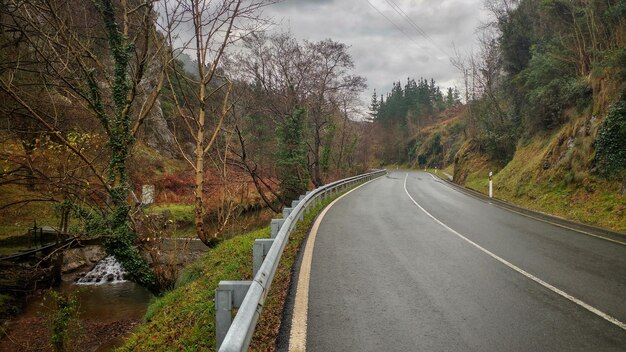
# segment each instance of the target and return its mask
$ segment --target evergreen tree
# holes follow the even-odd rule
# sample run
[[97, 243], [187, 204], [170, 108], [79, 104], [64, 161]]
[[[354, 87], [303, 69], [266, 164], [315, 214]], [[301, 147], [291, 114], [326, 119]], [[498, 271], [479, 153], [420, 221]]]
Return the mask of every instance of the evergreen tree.
[[291, 115], [287, 117], [283, 123], [278, 126], [278, 132], [277, 175], [281, 182], [280, 186], [285, 204], [288, 205], [302, 194], [306, 192], [308, 183], [307, 152], [305, 141], [305, 134], [306, 110], [298, 106]]
[[[369, 114], [373, 119], [377, 118], [380, 107], [380, 104], [378, 100], [378, 96], [376, 91], [375, 88], [371, 99], [371, 103], [369, 109]], [[382, 101], [382, 97], [381, 95], [381, 99]]]

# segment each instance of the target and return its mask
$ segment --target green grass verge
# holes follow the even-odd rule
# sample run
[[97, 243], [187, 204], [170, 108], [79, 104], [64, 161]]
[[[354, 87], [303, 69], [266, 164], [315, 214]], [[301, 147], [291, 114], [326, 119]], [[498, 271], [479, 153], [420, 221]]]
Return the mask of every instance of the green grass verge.
[[463, 185], [484, 194], [488, 194], [488, 174], [490, 170], [494, 171], [493, 184], [495, 197], [525, 208], [550, 214], [567, 219], [626, 233], [626, 194], [622, 193], [620, 182], [610, 182], [588, 173], [580, 174], [576, 180], [567, 182], [567, 173], [560, 168], [542, 169], [542, 164], [550, 144], [543, 139], [536, 139], [524, 145], [519, 147], [513, 159], [502, 170], [480, 164], [472, 169]]
[[[269, 238], [269, 226], [260, 230], [249, 232], [225, 241], [209, 252], [206, 256], [189, 266], [181, 275], [174, 290], [155, 300], [148, 308], [144, 321], [126, 340], [124, 345], [116, 351], [215, 351], [215, 320], [214, 291], [221, 280], [252, 280], [252, 250], [255, 238]], [[272, 351], [275, 347], [275, 341], [279, 331], [284, 304], [291, 281], [291, 271], [301, 244], [304, 239], [314, 218], [332, 199], [331, 198], [305, 216], [291, 235], [280, 262], [250, 347], [250, 351]]]
[[224, 242], [212, 250], [203, 258], [186, 269], [179, 279], [175, 289], [156, 299], [148, 308], [145, 318], [145, 322], [132, 333], [120, 351], [209, 351], [215, 348], [215, 320], [214, 291], [221, 280], [251, 280], [252, 249], [255, 238], [269, 238], [269, 227], [245, 234]]

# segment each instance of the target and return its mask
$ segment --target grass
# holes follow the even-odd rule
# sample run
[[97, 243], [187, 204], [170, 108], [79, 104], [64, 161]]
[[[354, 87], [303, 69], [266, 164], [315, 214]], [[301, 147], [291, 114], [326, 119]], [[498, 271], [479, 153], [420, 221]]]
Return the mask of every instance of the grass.
[[0, 293], [0, 311], [4, 310], [4, 308], [5, 306], [13, 301], [13, 297], [9, 295], [3, 294]]
[[[117, 351], [215, 351], [215, 317], [214, 292], [220, 280], [252, 280], [252, 249], [255, 238], [269, 238], [269, 227], [265, 228], [243, 234], [223, 242], [198, 261], [189, 266], [180, 276], [175, 289], [156, 299], [149, 307], [145, 316], [145, 322], [132, 333]], [[330, 199], [305, 216], [291, 235], [282, 257], [250, 347], [250, 351], [272, 351], [275, 347], [275, 341], [279, 331], [285, 299], [291, 282], [291, 271], [301, 244], [307, 234], [311, 223], [318, 212], [332, 200]]]
[[[25, 235], [35, 222], [39, 226], [58, 226], [60, 222], [59, 217], [52, 203], [46, 202], [34, 202], [13, 206], [0, 211], [0, 239], [11, 237]], [[0, 188], [0, 196], [5, 200], [12, 200], [24, 198], [29, 194], [25, 188], [17, 185], [5, 185]]]
[[186, 269], [179, 279], [176, 288], [159, 298], [150, 305], [145, 316], [145, 322], [134, 331], [119, 351], [209, 351], [215, 349], [215, 317], [214, 292], [220, 280], [251, 280], [251, 254], [255, 238], [269, 238], [269, 227], [236, 237], [222, 243], [212, 250], [203, 258]]
[[169, 211], [170, 215], [170, 220], [175, 224], [175, 228], [171, 236], [178, 238], [185, 237], [195, 237], [194, 217], [195, 217], [193, 204], [162, 204], [153, 206], [147, 209], [147, 214], [161, 214], [162, 212]]
[[[621, 193], [619, 183], [601, 179], [587, 172], [577, 171], [574, 177], [568, 177], [573, 171], [563, 171], [567, 168], [551, 166], [547, 171], [542, 168], [546, 156], [560, 136], [558, 132], [550, 136], [537, 137], [519, 146], [513, 159], [503, 168], [499, 170], [488, 164], [477, 162], [469, 166], [471, 170], [465, 182], [465, 186], [486, 194], [488, 193], [488, 173], [492, 168], [494, 172], [493, 184], [495, 197], [526, 208], [558, 216], [567, 219], [626, 233], [626, 195]], [[560, 163], [567, 161], [567, 153]], [[583, 159], [580, 154], [576, 159]], [[585, 169], [580, 167], [573, 170]]]
[[148, 209], [149, 214], [156, 214], [160, 213], [164, 211], [169, 211], [171, 214], [171, 219], [175, 222], [183, 222], [194, 223], [194, 204], [162, 204], [160, 205], [153, 206]]
[[[194, 204], [179, 204], [174, 203], [155, 205], [147, 209], [147, 213], [153, 215], [160, 214], [165, 211], [170, 211], [170, 219], [174, 225], [171, 230], [167, 235], [176, 238], [196, 237]], [[233, 237], [233, 234], [238, 234], [264, 226], [268, 222], [274, 214], [272, 210], [268, 208], [236, 214], [233, 218], [229, 221], [224, 230], [224, 234], [226, 238]], [[212, 225], [205, 229], [210, 232], [217, 231], [217, 226], [215, 222], [211, 222]]]

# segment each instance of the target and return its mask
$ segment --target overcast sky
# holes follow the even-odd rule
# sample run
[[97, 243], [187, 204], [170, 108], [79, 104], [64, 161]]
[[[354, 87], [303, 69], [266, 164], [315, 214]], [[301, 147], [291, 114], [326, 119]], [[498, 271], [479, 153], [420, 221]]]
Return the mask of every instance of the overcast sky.
[[[362, 96], [367, 104], [374, 88], [380, 93], [386, 94], [390, 90], [392, 82], [400, 80], [404, 84], [407, 77], [418, 78], [434, 78], [442, 88], [456, 85], [461, 89], [460, 74], [451, 66], [449, 55], [454, 55], [454, 46], [461, 52], [469, 51], [475, 42], [475, 29], [488, 18], [482, 4], [483, 0], [368, 0], [304, 0], [285, 0], [266, 9], [264, 14], [271, 16], [278, 24], [273, 30], [289, 30], [296, 38], [315, 41], [328, 38], [348, 44], [356, 66], [356, 73], [367, 78], [368, 89]], [[395, 12], [391, 4], [397, 4], [401, 11]], [[402, 11], [407, 15], [411, 22], [402, 16]], [[423, 31], [430, 39], [420, 34], [419, 30]]]

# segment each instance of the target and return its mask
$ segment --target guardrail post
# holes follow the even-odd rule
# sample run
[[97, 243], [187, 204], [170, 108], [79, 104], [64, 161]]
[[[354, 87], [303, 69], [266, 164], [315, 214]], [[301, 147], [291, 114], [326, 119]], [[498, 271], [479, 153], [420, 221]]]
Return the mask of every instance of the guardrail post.
[[253, 278], [260, 268], [275, 239], [256, 239], [253, 246]]
[[249, 288], [252, 282], [253, 281], [220, 281], [218, 287], [215, 292], [216, 326], [216, 342], [217, 350], [219, 349], [229, 329], [232, 322], [232, 310], [240, 307]]
[[286, 219], [273, 219], [272, 218], [270, 227], [271, 231], [271, 238], [276, 238], [277, 235], [285, 220]]
[[298, 205], [300, 201], [298, 200], [293, 200], [291, 206], [293, 208], [294, 208]]
[[291, 213], [293, 209], [291, 208], [283, 208], [283, 218], [286, 219]]

